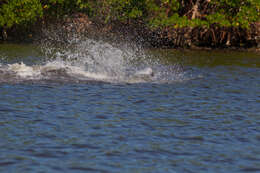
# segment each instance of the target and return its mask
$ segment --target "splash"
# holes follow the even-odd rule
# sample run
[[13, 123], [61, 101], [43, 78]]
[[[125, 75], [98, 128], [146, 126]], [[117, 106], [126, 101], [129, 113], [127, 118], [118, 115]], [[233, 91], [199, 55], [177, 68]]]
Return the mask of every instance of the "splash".
[[124, 43], [125, 44], [115, 44], [102, 41], [98, 41], [90, 39], [78, 40], [80, 39], [75, 39], [61, 46], [57, 46], [43, 43], [42, 48], [45, 58], [41, 64], [27, 65], [22, 62], [12, 64], [2, 65], [0, 63], [0, 79], [7, 79], [18, 82], [25, 81], [61, 81], [65, 82], [68, 81], [73, 82], [96, 81], [115, 83], [161, 83], [185, 80], [185, 72], [177, 65], [162, 65], [159, 60], [152, 56], [137, 45]]

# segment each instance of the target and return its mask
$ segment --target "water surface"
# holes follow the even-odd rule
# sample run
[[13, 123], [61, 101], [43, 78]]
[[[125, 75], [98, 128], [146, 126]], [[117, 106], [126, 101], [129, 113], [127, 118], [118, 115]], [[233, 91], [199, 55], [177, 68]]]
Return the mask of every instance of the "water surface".
[[[36, 47], [28, 45], [1, 45], [0, 88], [0, 172], [114, 172], [161, 172], [186, 173], [209, 172], [260, 172], [260, 77], [260, 55], [251, 52], [209, 51], [190, 51], [156, 50], [151, 51], [157, 60], [136, 67], [131, 61], [110, 64], [102, 58], [112, 58], [115, 53], [121, 61], [120, 49], [113, 49], [112, 53], [98, 54], [92, 57], [99, 59], [99, 64], [91, 63], [89, 58], [68, 62], [63, 59], [48, 60]], [[151, 67], [154, 74], [146, 73], [139, 76], [138, 72]], [[136, 61], [136, 55], [128, 52], [126, 57]], [[84, 55], [75, 54], [70, 52], [70, 57], [78, 57]], [[82, 69], [79, 64], [88, 65], [88, 68]], [[111, 49], [110, 45], [105, 45], [106, 49]], [[103, 78], [96, 77], [102, 73]]]

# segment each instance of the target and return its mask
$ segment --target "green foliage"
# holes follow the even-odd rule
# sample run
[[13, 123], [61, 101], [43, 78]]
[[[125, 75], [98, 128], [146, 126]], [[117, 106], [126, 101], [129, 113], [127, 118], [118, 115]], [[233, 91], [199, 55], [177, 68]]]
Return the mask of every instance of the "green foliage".
[[90, 14], [91, 8], [91, 3], [87, 0], [49, 0], [45, 1], [41, 0], [44, 2], [41, 2], [42, 5], [44, 9], [44, 12], [45, 16], [54, 17], [63, 17], [64, 15], [71, 14], [74, 12], [84, 11], [85, 12], [88, 14]]
[[[209, 6], [204, 7], [203, 3], [199, 4], [200, 9], [207, 8], [211, 8], [209, 13], [204, 14], [199, 11], [197, 12], [201, 15], [195, 19], [191, 19], [191, 15], [189, 13], [193, 12], [194, 3], [184, 6], [180, 5], [181, 1], [175, 0], [162, 0], [158, 1], [154, 0], [147, 0], [147, 9], [149, 16], [146, 16], [148, 19], [151, 26], [156, 27], [167, 27], [172, 26], [176, 28], [204, 26], [208, 27], [213, 24], [221, 26], [230, 27], [236, 27], [249, 28], [251, 22], [255, 22], [260, 20], [260, 0], [212, 0], [209, 4]], [[183, 11], [187, 11], [186, 13], [182, 14]]]
[[206, 17], [210, 23], [216, 23], [221, 26], [226, 26], [231, 27], [229, 26], [247, 28], [250, 26], [250, 23], [255, 22], [260, 20], [260, 0], [213, 0], [212, 3], [216, 6], [217, 10], [218, 11]]
[[230, 27], [231, 25], [230, 21], [228, 20], [226, 15], [222, 12], [222, 10], [219, 11], [221, 12], [218, 12], [211, 14], [207, 16], [206, 17], [208, 23], [211, 24], [217, 24], [221, 26], [225, 26]]
[[204, 26], [209, 27], [214, 24], [219, 26], [248, 28], [252, 22], [260, 21], [260, 0], [200, 0], [198, 6], [198, 11], [194, 12], [196, 1], [170, 0], [89, 0], [4, 0], [0, 2], [0, 28], [9, 28], [15, 25], [25, 25], [42, 17], [55, 17], [59, 18], [77, 12], [83, 12], [90, 16], [98, 17], [105, 22], [116, 21], [125, 21], [129, 22], [134, 21], [141, 21], [154, 28], [161, 28], [170, 27], [174, 28], [191, 27], [200, 27]]
[[74, 12], [83, 11], [87, 13], [91, 11], [91, 7], [89, 2], [87, 1], [89, 0], [5, 0], [4, 2], [0, 2], [0, 27], [9, 28], [13, 26], [14, 25], [25, 25], [31, 23], [29, 22], [33, 22], [39, 18], [44, 16], [45, 18], [46, 16], [53, 17], [62, 17], [67, 14], [70, 14]]
[[6, 3], [2, 3], [0, 9], [0, 26], [8, 28], [16, 24], [20, 25], [21, 24], [25, 24], [32, 21], [35, 21], [38, 16], [42, 16], [43, 14], [42, 8], [40, 3], [39, 0], [8, 0], [4, 2]]
[[180, 16], [178, 13], [179, 8], [180, 10], [180, 5], [178, 1], [176, 0], [171, 0], [173, 1], [167, 0], [163, 0], [159, 1], [153, 0], [146, 0], [147, 4], [147, 10], [149, 15], [147, 17], [148, 21], [149, 19], [149, 24], [153, 27], [162, 27], [171, 26], [175, 25], [177, 27], [181, 27], [185, 26], [188, 22], [186, 16]]
[[99, 17], [104, 18], [105, 22], [117, 20], [122, 21], [126, 21], [132, 19], [137, 19], [141, 18], [144, 14], [145, 13], [145, 9], [146, 3], [145, 5], [145, 0], [100, 0], [102, 1], [96, 3], [94, 6], [99, 6], [102, 8], [95, 8], [95, 12]]

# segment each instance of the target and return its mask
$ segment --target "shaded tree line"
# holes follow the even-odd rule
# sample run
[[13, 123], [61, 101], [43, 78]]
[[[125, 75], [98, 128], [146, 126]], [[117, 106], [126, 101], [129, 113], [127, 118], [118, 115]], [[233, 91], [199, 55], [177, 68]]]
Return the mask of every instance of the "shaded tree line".
[[196, 45], [201, 46], [242, 46], [245, 44], [256, 44], [259, 40], [260, 4], [260, 0], [2, 0], [0, 3], [0, 29], [2, 33], [2, 39], [7, 39], [8, 32], [27, 28], [28, 31], [37, 21], [46, 22], [55, 19], [63, 19], [75, 13], [85, 13], [91, 20], [108, 25], [113, 25], [113, 23], [120, 23], [130, 25], [134, 25], [141, 28], [146, 28], [153, 34], [154, 38], [153, 42], [157, 44], [156, 40], [160, 40], [161, 44], [167, 45], [171, 47], [180, 47]]

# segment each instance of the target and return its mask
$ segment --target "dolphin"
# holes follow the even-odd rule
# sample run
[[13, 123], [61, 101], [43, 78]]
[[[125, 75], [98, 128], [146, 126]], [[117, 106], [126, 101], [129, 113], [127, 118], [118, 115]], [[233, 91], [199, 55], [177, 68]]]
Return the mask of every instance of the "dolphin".
[[134, 74], [128, 77], [130, 78], [126, 81], [129, 83], [133, 83], [146, 82], [151, 82], [153, 77], [154, 77], [154, 73], [152, 69], [153, 68], [148, 67], [147, 68], [140, 70], [134, 73]]

